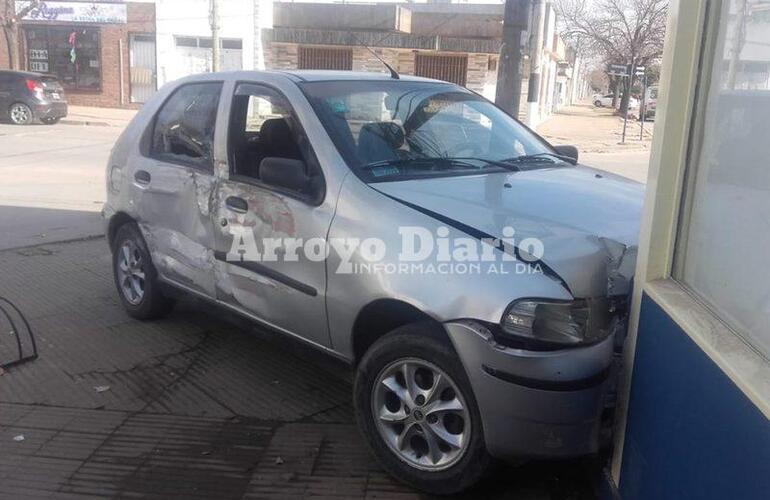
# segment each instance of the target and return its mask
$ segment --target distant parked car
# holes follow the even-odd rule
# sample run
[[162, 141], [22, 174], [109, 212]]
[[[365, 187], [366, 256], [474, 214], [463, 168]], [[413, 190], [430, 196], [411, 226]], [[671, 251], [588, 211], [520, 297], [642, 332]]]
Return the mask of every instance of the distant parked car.
[[26, 125], [38, 120], [45, 124], [55, 124], [62, 118], [67, 116], [68, 108], [63, 89], [61, 85], [55, 76], [29, 72], [13, 71], [0, 71], [0, 112], [4, 112], [13, 124]]
[[[612, 107], [612, 105], [614, 94], [594, 94], [592, 97], [593, 104], [597, 107]], [[637, 109], [639, 106], [639, 100], [633, 97], [629, 97], [629, 109]], [[620, 102], [620, 99], [617, 101]]]
[[593, 104], [597, 107], [611, 107], [614, 95], [610, 94], [602, 95], [604, 94], [594, 94], [592, 97]]

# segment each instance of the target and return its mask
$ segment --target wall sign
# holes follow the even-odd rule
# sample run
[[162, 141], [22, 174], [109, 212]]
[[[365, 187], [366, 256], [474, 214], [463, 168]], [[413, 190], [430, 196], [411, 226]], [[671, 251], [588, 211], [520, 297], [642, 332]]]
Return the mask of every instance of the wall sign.
[[[117, 3], [83, 2], [65, 1], [42, 1], [23, 17], [23, 21], [51, 21], [84, 23], [123, 24], [127, 23], [127, 9], [125, 4]], [[16, 0], [16, 13], [28, 6], [29, 2], [25, 0]]]

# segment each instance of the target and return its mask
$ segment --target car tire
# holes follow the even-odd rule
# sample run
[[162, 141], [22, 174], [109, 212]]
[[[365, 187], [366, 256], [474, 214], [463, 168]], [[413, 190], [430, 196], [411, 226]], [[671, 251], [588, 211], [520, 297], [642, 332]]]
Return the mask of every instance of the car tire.
[[173, 307], [174, 301], [162, 293], [155, 268], [152, 262], [150, 253], [138, 227], [135, 223], [128, 223], [121, 226], [117, 231], [114, 242], [113, 251], [113, 272], [115, 284], [122, 303], [128, 314], [133, 317], [142, 320], [157, 319], [167, 314]]
[[595, 106], [598, 107], [603, 107], [602, 103], [600, 102], [602, 101], [596, 100], [594, 103]]
[[41, 120], [43, 124], [49, 125], [53, 125], [58, 123], [61, 119], [60, 117], [53, 117], [51, 118], [42, 118]]
[[[416, 323], [401, 327], [381, 338], [366, 352], [357, 369], [354, 387], [354, 403], [359, 427], [376, 458], [392, 476], [409, 485], [432, 494], [451, 494], [465, 490], [480, 480], [492, 466], [492, 460], [486, 450], [480, 413], [464, 368], [441, 327], [430, 323]], [[406, 389], [405, 374], [413, 374], [414, 390]], [[402, 418], [403, 426], [390, 418]], [[418, 399], [427, 389], [429, 396]], [[414, 403], [411, 409], [405, 400], [410, 400]], [[401, 396], [389, 389], [396, 388]], [[436, 410], [436, 408], [453, 408], [449, 410]], [[433, 445], [428, 444], [428, 436]]]
[[26, 125], [31, 124], [34, 120], [34, 115], [30, 107], [23, 103], [13, 103], [8, 110], [8, 115], [11, 122], [17, 125]]

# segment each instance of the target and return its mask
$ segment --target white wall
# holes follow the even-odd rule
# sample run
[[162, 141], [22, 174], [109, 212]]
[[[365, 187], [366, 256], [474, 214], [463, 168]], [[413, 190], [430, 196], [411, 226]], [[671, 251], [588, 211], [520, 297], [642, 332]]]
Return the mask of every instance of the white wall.
[[[211, 37], [209, 18], [210, 0], [156, 0], [156, 25], [158, 80], [159, 86], [189, 74], [189, 64], [180, 61], [175, 44], [174, 36], [188, 36]], [[255, 68], [255, 20], [253, 0], [219, 0], [220, 11], [219, 16], [220, 38], [241, 39], [243, 48], [241, 68], [246, 70]]]

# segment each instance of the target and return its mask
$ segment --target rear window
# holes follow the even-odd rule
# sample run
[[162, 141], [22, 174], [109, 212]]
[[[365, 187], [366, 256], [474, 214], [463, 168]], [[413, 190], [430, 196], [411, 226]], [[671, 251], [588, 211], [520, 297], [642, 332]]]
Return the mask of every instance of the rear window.
[[57, 90], [61, 90], [62, 86], [57, 78], [52, 76], [44, 76], [39, 79], [43, 84], [46, 89]]

